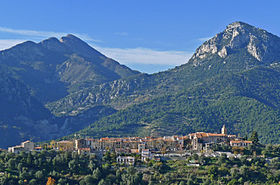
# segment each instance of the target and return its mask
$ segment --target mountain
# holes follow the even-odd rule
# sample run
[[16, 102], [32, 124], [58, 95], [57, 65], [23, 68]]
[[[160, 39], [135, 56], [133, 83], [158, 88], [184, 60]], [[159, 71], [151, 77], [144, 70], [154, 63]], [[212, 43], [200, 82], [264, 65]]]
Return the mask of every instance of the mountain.
[[201, 45], [195, 52], [191, 59], [182, 65], [166, 71], [149, 75], [132, 70], [105, 56], [78, 38], [72, 35], [68, 35], [60, 39], [50, 38], [38, 43], [28, 41], [0, 52], [0, 92], [1, 106], [0, 133], [6, 137], [0, 141], [0, 147], [6, 147], [18, 143], [24, 139], [31, 138], [35, 141], [49, 140], [68, 135], [78, 132], [80, 135], [96, 137], [111, 136], [145, 136], [150, 135], [155, 136], [180, 134], [184, 135], [196, 131], [219, 132], [221, 126], [225, 123], [230, 133], [245, 136], [254, 130], [258, 131], [262, 143], [280, 143], [280, 125], [280, 95], [280, 38], [266, 31], [242, 22], [234, 22], [226, 27], [226, 29]]
[[70, 34], [58, 40], [57, 38], [50, 38], [39, 43], [36, 43], [29, 41], [22, 43], [11, 48], [0, 52], [0, 65], [6, 68], [14, 78], [18, 79], [31, 88], [34, 95], [38, 100], [45, 103], [50, 101], [54, 101], [67, 95], [68, 93], [77, 89], [81, 89], [88, 86], [92, 86], [106, 82], [134, 75], [140, 73], [130, 69], [107, 57], [91, 47], [86, 43], [73, 35]]
[[56, 38], [50, 38], [41, 42], [37, 43], [30, 41], [24, 42], [6, 50], [0, 51], [0, 111], [0, 130], [1, 136], [6, 136], [0, 142], [0, 147], [5, 147], [16, 144], [25, 139], [32, 139], [36, 141], [51, 139], [70, 134], [83, 128], [93, 121], [97, 120], [101, 117], [114, 113], [116, 110], [110, 107], [101, 105], [92, 106], [83, 113], [76, 116], [69, 115], [57, 117], [50, 112], [44, 105], [48, 102], [58, 100], [66, 96], [73, 91], [80, 90], [87, 87], [92, 87], [107, 82], [139, 74], [139, 72], [133, 70], [105, 56], [93, 48], [83, 41], [73, 35], [67, 35], [59, 40]]
[[260, 140], [265, 143], [280, 143], [279, 130], [279, 112], [280, 62], [280, 38], [266, 31], [242, 22], [234, 22], [226, 27], [226, 29], [201, 45], [186, 64], [167, 71], [151, 75], [143, 74], [102, 84], [91, 88], [86, 88], [80, 91], [72, 93], [61, 100], [47, 104], [51, 111], [56, 114], [70, 114], [74, 111], [84, 110], [98, 104], [110, 106], [120, 111], [93, 123], [87, 128], [79, 132], [81, 135], [100, 136], [149, 135], [162, 135], [185, 134], [197, 131], [204, 131], [219, 132], [221, 125], [226, 124], [232, 134], [240, 134], [244, 136], [255, 130], [259, 132]]
[[[198, 48], [193, 56], [186, 64], [167, 71], [150, 75], [144, 74], [137, 75], [130, 78], [122, 79], [106, 83], [77, 92], [75, 92], [60, 100], [52, 103], [49, 106], [52, 111], [65, 109], [69, 111], [75, 110], [79, 108], [89, 107], [93, 105], [102, 103], [108, 104], [117, 109], [123, 109], [134, 103], [141, 102], [160, 96], [168, 94], [173, 94], [188, 87], [201, 82], [207, 79], [215, 77], [217, 75], [241, 72], [257, 66], [261, 66], [268, 65], [279, 62], [280, 54], [279, 37], [276, 36], [264, 30], [256, 28], [245, 23], [240, 22], [236, 22], [227, 26], [225, 30], [204, 43]], [[74, 106], [69, 106], [69, 102], [75, 102]]]

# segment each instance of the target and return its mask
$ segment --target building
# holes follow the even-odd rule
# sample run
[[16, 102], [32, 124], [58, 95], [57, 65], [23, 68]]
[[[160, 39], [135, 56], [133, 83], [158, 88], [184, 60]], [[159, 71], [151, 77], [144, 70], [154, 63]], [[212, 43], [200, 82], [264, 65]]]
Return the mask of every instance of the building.
[[225, 134], [226, 135], [227, 134], [227, 130], [224, 124], [221, 130], [221, 134]]
[[91, 149], [89, 148], [79, 148], [77, 151], [79, 155], [82, 154], [90, 154], [91, 153]]
[[215, 144], [220, 144], [218, 143], [228, 144], [231, 140], [235, 140], [237, 136], [233, 135], [228, 135], [227, 132], [225, 125], [224, 124], [222, 128], [220, 134], [214, 133], [197, 132], [195, 133], [189, 134], [189, 138], [191, 141], [192, 150], [199, 151], [203, 150], [208, 151], [214, 143]]
[[28, 140], [29, 141], [22, 142], [21, 145], [9, 147], [8, 150], [9, 152], [16, 153], [20, 153], [22, 151], [26, 152], [31, 151], [33, 151], [35, 147], [35, 144], [32, 142]]
[[75, 145], [75, 149], [77, 150], [81, 148], [87, 148], [88, 147], [87, 140], [83, 139], [77, 139], [74, 141]]
[[252, 145], [252, 141], [238, 140], [233, 140], [231, 141], [230, 142], [230, 146], [235, 147], [249, 147], [247, 146]]
[[117, 163], [119, 164], [130, 165], [134, 165], [135, 163], [135, 157], [129, 156], [118, 156], [117, 159]]
[[30, 151], [34, 150], [35, 144], [32, 142], [28, 140], [29, 141], [22, 142], [21, 145], [25, 150]]
[[141, 153], [142, 151], [143, 150], [144, 150], [146, 146], [144, 145], [146, 144], [138, 144], [138, 152]]
[[151, 151], [148, 149], [143, 149], [141, 153], [141, 161], [146, 162], [152, 159], [153, 157]]
[[21, 146], [12, 146], [14, 147], [9, 147], [8, 150], [9, 152], [18, 154], [19, 153], [22, 151], [25, 151], [23, 147]]

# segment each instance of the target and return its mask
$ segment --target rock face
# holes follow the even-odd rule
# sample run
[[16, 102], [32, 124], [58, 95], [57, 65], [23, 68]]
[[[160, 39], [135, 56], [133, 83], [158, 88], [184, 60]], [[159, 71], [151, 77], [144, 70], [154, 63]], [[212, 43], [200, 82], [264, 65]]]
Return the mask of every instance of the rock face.
[[[90, 107], [102, 104], [113, 106], [116, 109], [123, 109], [131, 105], [155, 98], [164, 94], [173, 94], [186, 88], [186, 87], [224, 73], [229, 73], [241, 72], [260, 65], [269, 65], [275, 63], [280, 62], [280, 38], [266, 31], [241, 22], [236, 22], [227, 26], [225, 30], [204, 43], [198, 48], [188, 63], [171, 70], [157, 74], [151, 75], [142, 74], [129, 79], [123, 79], [101, 84], [97, 86], [74, 92], [67, 96], [57, 101], [48, 104], [48, 107], [57, 114], [69, 114], [80, 112], [79, 109], [83, 110]], [[194, 66], [198, 68], [193, 69]]]
[[227, 27], [223, 32], [219, 33], [199, 47], [196, 51], [192, 58], [194, 65], [198, 65], [197, 61], [198, 61], [207, 57], [210, 55], [217, 54], [220, 58], [225, 58], [228, 54], [236, 52], [240, 52], [240, 50], [244, 50], [260, 62], [269, 63], [273, 62], [274, 60], [279, 58], [280, 54], [280, 38], [262, 29], [257, 28], [242, 22], [235, 22], [227, 26]]
[[[280, 109], [279, 83], [280, 69], [280, 38], [263, 30], [241, 22], [236, 22], [227, 26], [225, 30], [204, 43], [198, 48], [188, 63], [167, 71], [151, 75], [143, 74], [132, 70], [105, 56], [78, 38], [72, 35], [68, 35], [60, 39], [50, 38], [39, 43], [29, 41], [0, 52], [0, 111], [0, 134], [13, 140], [14, 144], [25, 138], [33, 138], [37, 140], [50, 139], [70, 134], [87, 126], [92, 123], [90, 129], [94, 136], [137, 134], [158, 133], [163, 134], [185, 134], [191, 131], [195, 131], [192, 123], [201, 129], [220, 128], [217, 124], [225, 120], [230, 124], [239, 123], [245, 130], [247, 121], [260, 130], [263, 128], [261, 124], [263, 119], [267, 128], [267, 133], [278, 128], [271, 120], [280, 120], [277, 116]], [[7, 146], [8, 140], [0, 141], [0, 146]], [[249, 117], [254, 119], [248, 120], [248, 113], [255, 116]], [[252, 106], [259, 110], [253, 110]], [[224, 120], [218, 120], [222, 116]]]
[[262, 142], [280, 143], [279, 132], [280, 126], [279, 122], [280, 98], [279, 94], [280, 84], [280, 58], [279, 51], [280, 38], [263, 30], [241, 22], [236, 22], [231, 24], [223, 31], [201, 45], [188, 63], [167, 71], [150, 75], [142, 74], [132, 77], [102, 84], [72, 93], [66, 97], [48, 105], [51, 110], [57, 114], [74, 115], [89, 108], [100, 104], [110, 106], [120, 111], [95, 122], [79, 133], [96, 137], [128, 135], [171, 135], [176, 134], [183, 135], [197, 131], [204, 131], [219, 132], [220, 127], [224, 124], [230, 125], [231, 133], [244, 135], [254, 130], [258, 130]]

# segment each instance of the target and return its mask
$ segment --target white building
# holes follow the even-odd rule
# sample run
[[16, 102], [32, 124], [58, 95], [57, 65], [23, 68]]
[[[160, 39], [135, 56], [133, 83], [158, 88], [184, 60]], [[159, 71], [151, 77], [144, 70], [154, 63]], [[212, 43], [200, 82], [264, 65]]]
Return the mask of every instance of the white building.
[[247, 147], [252, 144], [252, 141], [237, 140], [234, 140], [230, 141], [230, 146], [235, 147]]
[[152, 155], [151, 151], [148, 149], [143, 149], [141, 152], [141, 161], [144, 161], [145, 162], [152, 159], [153, 156]]
[[34, 150], [35, 144], [32, 142], [28, 140], [28, 141], [23, 142], [22, 141], [21, 146], [25, 149], [23, 150], [30, 151]]
[[32, 151], [34, 150], [35, 144], [32, 142], [28, 140], [29, 141], [22, 142], [21, 145], [9, 147], [8, 150], [10, 152], [14, 153], [18, 153], [22, 151]]
[[117, 163], [119, 164], [130, 165], [134, 165], [135, 163], [135, 157], [129, 156], [118, 156], [117, 159]]

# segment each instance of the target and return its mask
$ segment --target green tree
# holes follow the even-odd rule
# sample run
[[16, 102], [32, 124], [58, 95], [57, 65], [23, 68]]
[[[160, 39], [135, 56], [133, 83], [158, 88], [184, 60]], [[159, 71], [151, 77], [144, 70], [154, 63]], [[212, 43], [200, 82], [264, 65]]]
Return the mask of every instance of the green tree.
[[12, 170], [16, 168], [16, 160], [12, 158], [8, 160], [8, 168]]
[[37, 179], [31, 179], [29, 183], [31, 185], [37, 185], [38, 184], [36, 180]]
[[38, 179], [42, 179], [43, 177], [43, 172], [42, 171], [38, 171], [35, 173], [35, 177]]
[[92, 173], [95, 167], [95, 164], [92, 160], [90, 161], [88, 166], [91, 171]]
[[98, 184], [99, 185], [108, 185], [104, 179], [101, 179]]
[[258, 137], [258, 133], [255, 131], [253, 131], [250, 138], [248, 139], [254, 143], [252, 144], [258, 144], [259, 140]]
[[88, 175], [84, 177], [85, 184], [87, 185], [91, 185], [95, 183], [95, 179], [90, 175]]
[[99, 168], [96, 168], [93, 172], [93, 178], [97, 181], [99, 181], [101, 179], [102, 175], [102, 174]]

